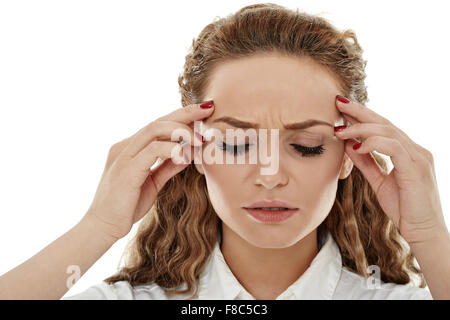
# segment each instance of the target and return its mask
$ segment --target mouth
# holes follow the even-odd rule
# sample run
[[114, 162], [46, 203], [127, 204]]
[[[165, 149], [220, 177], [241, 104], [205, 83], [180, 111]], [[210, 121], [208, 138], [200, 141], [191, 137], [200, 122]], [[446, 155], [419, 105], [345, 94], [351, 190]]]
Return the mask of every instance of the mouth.
[[268, 223], [278, 223], [286, 220], [295, 214], [298, 209], [292, 209], [280, 207], [276, 208], [277, 207], [271, 208], [247, 208], [243, 208], [248, 212], [250, 216], [261, 222]]
[[263, 201], [258, 201], [248, 206], [243, 207], [252, 217], [261, 222], [270, 223], [277, 222], [281, 222], [291, 217], [299, 209], [295, 207], [284, 201], [278, 200], [261, 200]]
[[284, 201], [278, 200], [271, 200], [273, 201], [265, 200], [261, 200], [263, 201], [258, 201], [248, 206], [243, 207], [246, 209], [255, 209], [266, 210], [277, 211], [295, 209], [299, 209], [295, 207]]
[[289, 210], [293, 210], [293, 209], [282, 207], [254, 207], [248, 208], [244, 207], [244, 209], [263, 210], [261, 211], [280, 211]]

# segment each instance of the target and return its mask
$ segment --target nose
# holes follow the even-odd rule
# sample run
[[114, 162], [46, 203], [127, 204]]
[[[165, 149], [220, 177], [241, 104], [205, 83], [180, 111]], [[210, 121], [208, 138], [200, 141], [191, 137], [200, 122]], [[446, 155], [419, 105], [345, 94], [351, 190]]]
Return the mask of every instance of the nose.
[[[255, 181], [255, 185], [263, 185], [266, 189], [270, 190], [279, 185], [285, 185], [288, 183], [289, 177], [287, 172], [282, 165], [281, 162], [279, 143], [279, 139], [278, 130], [272, 131], [266, 133], [271, 137], [267, 138], [263, 135], [267, 132], [259, 132], [258, 148], [264, 147], [259, 155], [265, 158], [263, 161], [258, 163]], [[266, 161], [270, 159], [268, 166]], [[266, 156], [262, 155], [266, 153]]]
[[274, 173], [270, 174], [264, 174], [266, 175], [261, 174], [261, 171], [259, 167], [257, 170], [255, 181], [255, 185], [261, 185], [265, 187], [266, 189], [271, 190], [278, 186], [283, 186], [287, 185], [289, 181], [289, 177], [281, 162], [280, 163], [278, 167], [278, 168]]

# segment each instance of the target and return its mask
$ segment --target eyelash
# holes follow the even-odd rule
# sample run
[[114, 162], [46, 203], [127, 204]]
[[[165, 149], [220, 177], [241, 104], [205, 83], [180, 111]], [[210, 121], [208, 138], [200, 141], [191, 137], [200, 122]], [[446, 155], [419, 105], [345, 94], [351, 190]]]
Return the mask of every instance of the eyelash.
[[[296, 151], [302, 154], [302, 157], [312, 157], [317, 156], [323, 153], [325, 149], [324, 150], [323, 145], [321, 145], [314, 147], [308, 147], [296, 144], [291, 144]], [[220, 149], [229, 152], [229, 153], [234, 155], [238, 154], [238, 155], [242, 153], [244, 148], [242, 147], [245, 147], [245, 151], [247, 151], [249, 146], [251, 146], [249, 144], [241, 145], [228, 145], [223, 142], [222, 146], [219, 146]]]

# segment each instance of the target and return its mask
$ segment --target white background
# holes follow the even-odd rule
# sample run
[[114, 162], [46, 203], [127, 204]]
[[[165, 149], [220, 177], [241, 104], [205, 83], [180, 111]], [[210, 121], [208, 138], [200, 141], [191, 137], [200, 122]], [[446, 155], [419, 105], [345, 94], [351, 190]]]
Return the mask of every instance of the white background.
[[[185, 56], [193, 38], [217, 16], [225, 16], [253, 2], [241, 1], [0, 1], [0, 137], [1, 141], [0, 174], [0, 275], [25, 261], [74, 226], [82, 217], [90, 205], [99, 182], [110, 146], [134, 133], [154, 119], [181, 107], [177, 78], [183, 69]], [[275, 1], [286, 7], [320, 15], [339, 28], [355, 30], [367, 61], [367, 82], [370, 102], [366, 105], [388, 119], [408, 134], [409, 138], [433, 152], [442, 205], [448, 227], [450, 220], [449, 183], [448, 119], [448, 76], [450, 69], [448, 55], [448, 33], [450, 23], [444, 1]], [[114, 273], [125, 245], [136, 230], [137, 223], [130, 234], [115, 244], [65, 295], [70, 296], [86, 289]]]

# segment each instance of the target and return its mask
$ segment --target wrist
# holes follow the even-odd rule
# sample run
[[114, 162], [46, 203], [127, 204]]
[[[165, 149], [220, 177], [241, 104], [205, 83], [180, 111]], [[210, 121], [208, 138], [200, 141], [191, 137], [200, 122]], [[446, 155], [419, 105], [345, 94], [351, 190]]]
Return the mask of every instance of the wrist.
[[103, 231], [105, 229], [101, 226], [101, 222], [95, 217], [87, 214], [78, 222], [78, 227], [84, 231], [87, 234], [91, 235], [93, 239], [97, 239], [101, 241], [107, 245], [111, 246], [120, 239], [113, 236]]
[[401, 221], [398, 229], [401, 235], [404, 239], [409, 245], [426, 243], [435, 241], [435, 239], [443, 237], [448, 236], [448, 231], [442, 213], [440, 217], [435, 216], [435, 217], [426, 219], [419, 224], [418, 223], [414, 224], [403, 221]]
[[436, 228], [432, 231], [428, 231], [425, 235], [419, 235], [411, 237], [411, 239], [407, 241], [409, 245], [412, 250], [419, 250], [419, 248], [434, 247], [442, 245], [450, 245], [450, 235], [447, 228], [445, 226], [440, 226]]

